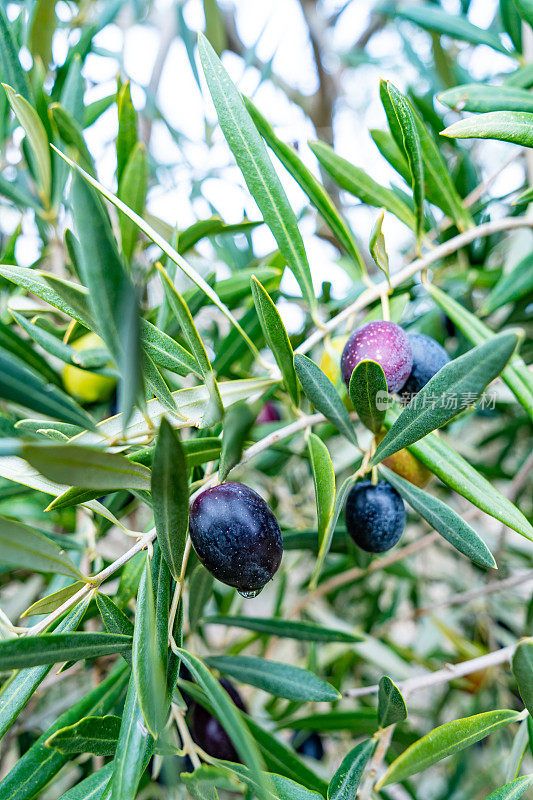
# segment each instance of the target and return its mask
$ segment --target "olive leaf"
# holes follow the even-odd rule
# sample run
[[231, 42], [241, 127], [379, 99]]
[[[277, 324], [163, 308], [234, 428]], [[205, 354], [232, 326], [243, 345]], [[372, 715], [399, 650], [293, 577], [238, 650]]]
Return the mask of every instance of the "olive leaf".
[[470, 403], [475, 402], [491, 381], [501, 373], [517, 346], [518, 336], [514, 333], [502, 333], [445, 365], [420, 391], [411, 401], [396, 421], [378, 447], [369, 465], [374, 467], [385, 458], [419, 440], [432, 431], [441, 427], [461, 411], [461, 398], [465, 397], [471, 398]]
[[251, 284], [252, 296], [258, 315], [265, 339], [275, 358], [284, 380], [287, 389], [294, 403], [298, 406], [299, 392], [294, 366], [294, 359], [292, 347], [279, 312], [274, 303], [259, 281], [252, 275]]
[[379, 684], [378, 699], [378, 719], [381, 729], [400, 722], [407, 718], [407, 710], [405, 702], [399, 689], [388, 676], [383, 676], [380, 680]]
[[375, 787], [378, 791], [383, 787], [402, 781], [414, 774], [426, 769], [446, 757], [474, 744], [500, 728], [510, 724], [520, 716], [519, 712], [508, 710], [496, 710], [478, 714], [474, 716], [456, 720], [443, 724], [415, 742], [394, 760], [383, 777]]
[[179, 579], [181, 573], [183, 556], [188, 532], [189, 508], [188, 468], [185, 453], [177, 434], [167, 420], [162, 418], [153, 458], [151, 484], [152, 500], [157, 537], [165, 560], [175, 580]]
[[349, 386], [349, 394], [353, 405], [362, 423], [374, 433], [379, 433], [382, 428], [386, 413], [388, 394], [387, 381], [382, 367], [376, 362], [364, 359], [354, 369], [351, 376]]
[[249, 189], [257, 203], [267, 224], [270, 228], [287, 263], [299, 284], [303, 297], [314, 315], [316, 309], [316, 302], [308, 260], [295, 215], [289, 203], [282, 185], [269, 158], [265, 145], [248, 112], [240, 95], [207, 39], [200, 34], [198, 46], [200, 58], [222, 131], [244, 176]]

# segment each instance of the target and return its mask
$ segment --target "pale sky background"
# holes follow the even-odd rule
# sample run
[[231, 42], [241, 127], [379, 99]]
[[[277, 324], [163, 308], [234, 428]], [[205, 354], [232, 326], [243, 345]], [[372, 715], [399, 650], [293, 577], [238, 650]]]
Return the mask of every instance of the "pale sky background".
[[[151, 146], [156, 159], [166, 167], [158, 170], [158, 184], [149, 191], [148, 210], [181, 229], [213, 212], [204, 198], [190, 199], [193, 180], [212, 175], [204, 184], [204, 194], [227, 222], [237, 222], [245, 213], [253, 220], [260, 216], [218, 127], [206, 146], [206, 118], [212, 126], [217, 120], [202, 76], [202, 93], [195, 81], [182, 40], [173, 40], [161, 78], [157, 102], [169, 121], [184, 137], [179, 147], [161, 122], [154, 123]], [[419, 71], [410, 66], [405, 53], [405, 39], [423, 61], [430, 58], [430, 35], [409, 23], [400, 22], [373, 36], [367, 53], [378, 62], [343, 72], [344, 95], [334, 116], [335, 149], [381, 183], [403, 183], [379, 153], [368, 132], [371, 127], [385, 127], [385, 117], [379, 98], [379, 78], [390, 79], [404, 91], [412, 81], [419, 92], [427, 90]], [[162, 33], [175, 13], [176, 0], [156, 0], [148, 23], [135, 24], [128, 9], [94, 39], [102, 54], [92, 54], [86, 59], [87, 102], [114, 92], [118, 71], [131, 79], [134, 104], [142, 110]], [[257, 47], [257, 55], [264, 60], [273, 59], [273, 71], [304, 93], [314, 93], [317, 79], [306, 27], [297, 0], [219, 0], [222, 8], [231, 3], [237, 10], [237, 26], [244, 44]], [[241, 91], [251, 95], [280, 137], [298, 145], [304, 162], [318, 175], [317, 162], [305, 143], [316, 134], [302, 112], [268, 81], [259, 85], [259, 72], [231, 53], [224, 53], [223, 62]], [[332, 246], [314, 236], [313, 215], [306, 215], [300, 224], [317, 290], [324, 279], [332, 281], [334, 294], [340, 297], [350, 288], [350, 278], [336, 263], [339, 254]], [[96, 161], [101, 181], [114, 188], [116, 116], [115, 107], [104, 114], [85, 134]], [[369, 0], [353, 0], [342, 14], [328, 40], [332, 68], [339, 53], [349, 49], [367, 25], [370, 9], [376, 4]], [[492, 79], [515, 68], [515, 61], [484, 46], [472, 47], [460, 44], [459, 62], [470, 69], [476, 80]], [[384, 228], [392, 269], [401, 266], [402, 251], [413, 239], [405, 226], [387, 213]], [[356, 199], [347, 196], [346, 215], [365, 249], [377, 209], [363, 207]], [[484, 178], [493, 173], [513, 152], [513, 146], [494, 142], [480, 142], [475, 145], [484, 166]], [[523, 168], [518, 162], [509, 165], [492, 187], [495, 197], [521, 185]], [[482, 27], [489, 25], [498, 0], [473, 0], [468, 19]], [[297, 215], [306, 207], [306, 198], [295, 182], [272, 157]], [[194, 31], [204, 28], [202, 0], [187, 0], [183, 7], [187, 25]], [[19, 254], [21, 263], [31, 263], [38, 251], [31, 224], [25, 223]], [[257, 254], [269, 253], [276, 243], [264, 224], [253, 235]], [[54, 58], [61, 64], [67, 52], [65, 33], [59, 30], [54, 39]], [[200, 268], [213, 269], [213, 251], [207, 241], [199, 247], [205, 262]], [[59, 18], [67, 21], [71, 12], [66, 3], [56, 4]], [[289, 291], [298, 291], [294, 280], [287, 271], [283, 286]], [[332, 12], [345, 3], [323, 0], [324, 10]], [[458, 0], [449, 0], [446, 9], [457, 14], [460, 7]], [[288, 320], [292, 329], [297, 320]], [[218, 265], [221, 276], [225, 266]]]

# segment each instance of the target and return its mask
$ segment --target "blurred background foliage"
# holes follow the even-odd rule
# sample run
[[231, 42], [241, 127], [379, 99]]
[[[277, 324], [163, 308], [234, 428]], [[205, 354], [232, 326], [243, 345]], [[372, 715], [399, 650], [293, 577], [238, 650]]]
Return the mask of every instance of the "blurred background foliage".
[[[405, 158], [389, 128], [380, 96], [380, 79], [391, 79], [407, 94], [448, 166], [468, 224], [526, 213], [527, 202], [517, 199], [533, 182], [532, 152], [501, 141], [442, 139], [439, 132], [463, 115], [464, 99], [441, 94], [459, 85], [484, 82], [502, 89], [495, 102], [506, 108], [518, 88], [527, 93], [533, 85], [533, 31], [521, 23], [513, 0], [445, 0], [425, 3], [313, 0], [143, 2], [139, 0], [2, 3], [1, 79], [28, 100], [39, 120], [30, 129], [72, 155], [180, 250], [242, 321], [259, 350], [266, 344], [250, 300], [249, 277], [254, 272], [276, 301], [295, 347], [314, 329], [267, 226], [254, 224], [260, 217], [219, 129], [197, 61], [196, 32], [203, 29], [237, 85], [326, 188], [347, 219], [371, 277], [381, 275], [368, 250], [380, 203], [344, 189], [317, 160], [306, 142], [320, 138], [381, 185], [411, 212], [410, 181]], [[401, 681], [416, 671], [456, 663], [514, 643], [533, 628], [531, 582], [490, 594], [486, 583], [533, 571], [531, 544], [483, 513], [472, 522], [496, 555], [500, 572], [491, 576], [427, 534], [427, 524], [412, 516], [404, 543], [427, 542], [410, 556], [380, 567], [346, 541], [341, 518], [317, 595], [304, 610], [316, 622], [355, 629], [369, 636], [363, 644], [322, 646], [276, 639], [273, 646], [257, 635], [199, 624], [202, 614], [238, 614], [243, 601], [225, 586], [196, 587], [200, 606], [188, 621], [201, 649], [238, 653], [250, 644], [278, 660], [316, 669], [338, 688], [374, 684], [384, 672]], [[390, 299], [392, 319], [443, 342], [453, 357], [471, 348], [469, 311], [493, 330], [516, 325], [531, 333], [533, 233], [527, 229], [477, 240], [435, 267], [431, 280], [446, 294], [437, 305], [417, 280], [396, 287]], [[69, 170], [55, 154], [48, 167], [38, 160], [39, 148], [11, 112], [7, 93], [0, 94], [0, 262], [78, 280], [84, 273], [67, 230], [71, 210], [63, 198]], [[235, 475], [266, 494], [284, 529], [287, 553], [281, 575], [256, 602], [262, 614], [288, 614], [305, 592], [310, 570], [309, 544], [315, 534], [315, 506], [304, 441], [297, 439], [273, 447]], [[532, 517], [531, 422], [507, 389], [497, 384], [493, 406], [459, 416], [444, 434], [478, 471]], [[523, 772], [531, 772], [531, 730], [525, 721], [519, 729], [507, 728], [400, 789], [382, 790], [380, 796], [427, 800], [481, 798], [516, 775], [524, 752]], [[0, 513], [58, 535], [77, 566], [98, 568], [124, 551], [123, 534], [100, 516], [92, 526], [81, 511], [69, 507], [44, 514], [50, 497], [1, 478]], [[412, 696], [408, 720], [399, 725], [390, 756], [438, 724], [493, 708], [522, 708], [509, 672], [483, 671]], [[247, 698], [254, 715], [289, 741], [294, 728], [322, 733], [326, 759], [312, 766], [324, 779], [358, 738], [375, 731], [374, 699], [346, 701], [338, 712], [326, 705], [320, 714], [250, 691]], [[283, 167], [275, 164], [300, 224], [323, 314], [332, 316], [364, 291], [361, 271]], [[60, 384], [60, 362], [43, 364], [42, 348], [28, 344], [48, 334], [58, 349], [68, 328], [65, 319], [51, 316], [0, 267], [0, 346], [10, 353], [19, 350], [54, 384]], [[75, 665], [58, 681], [51, 675], [0, 746], [0, 771], [3, 776], [37, 737], [106, 671], [106, 661]], [[115, 231], [145, 318], [183, 342], [154, 265], [163, 254], [123, 216], [115, 217]], [[219, 378], [241, 378], [257, 372], [252, 355], [180, 272], [175, 279], [194, 314]], [[0, 606], [12, 620], [35, 601], [71, 582], [0, 566]], [[414, 253], [412, 230], [393, 213], [386, 212], [383, 229], [392, 274]], [[53, 800], [103, 762], [99, 755], [70, 762], [38, 797]], [[124, 490], [106, 498], [106, 506], [132, 527], [142, 531], [150, 519], [136, 496]], [[186, 796], [171, 758], [156, 778], [145, 777], [142, 797]], [[431, 187], [425, 222], [431, 240], [443, 242], [461, 230], [461, 220], [447, 221]], [[337, 476], [351, 469], [356, 453], [326, 425], [320, 431], [330, 448]], [[312, 353], [336, 384], [339, 342], [332, 339]], [[26, 415], [14, 405], [0, 414], [0, 431], [9, 438], [37, 430], [14, 425]], [[131, 562], [115, 586], [124, 608], [135, 592], [140, 573]], [[108, 416], [116, 409], [114, 394], [89, 407], [95, 420]], [[110, 355], [93, 341], [91, 353], [104, 381]], [[435, 490], [461, 514], [472, 507], [439, 484]], [[23, 72], [13, 72], [5, 30], [18, 50]], [[187, 384], [176, 372], [163, 372], [171, 390]], [[258, 441], [278, 423], [265, 422], [251, 436]], [[530, 334], [520, 350], [527, 364], [533, 356]], [[462, 311], [456, 316], [445, 298], [460, 301]], [[382, 316], [378, 301], [364, 313]], [[196, 465], [192, 479], [201, 479], [204, 467]], [[334, 584], [349, 569], [351, 580]], [[422, 6], [438, 15], [420, 16]], [[483, 588], [479, 597], [462, 595]]]

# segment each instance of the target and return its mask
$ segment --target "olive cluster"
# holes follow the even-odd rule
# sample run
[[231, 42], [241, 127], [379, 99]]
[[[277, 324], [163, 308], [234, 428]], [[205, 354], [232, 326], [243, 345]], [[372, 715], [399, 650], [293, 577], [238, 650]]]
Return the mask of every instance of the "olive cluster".
[[[361, 326], [348, 338], [341, 356], [341, 369], [342, 377], [348, 388], [353, 371], [362, 360], [376, 361], [383, 368], [389, 393], [400, 393], [405, 401], [411, 400], [450, 359], [444, 348], [429, 336], [422, 334], [408, 334], [397, 324], [387, 321], [374, 321]], [[405, 527], [406, 515], [404, 504], [398, 492], [386, 481], [373, 482], [368, 480], [357, 483], [348, 495], [345, 511], [347, 529], [354, 542], [362, 549], [371, 553], [381, 553], [390, 549], [399, 541]], [[385, 461], [394, 470], [413, 482], [423, 486], [429, 476], [421, 464], [408, 453], [401, 451]]]
[[[281, 532], [274, 514], [262, 498], [250, 488], [238, 482], [226, 482], [200, 493], [192, 504], [190, 514], [190, 535], [196, 554], [205, 567], [220, 581], [235, 588], [246, 598], [255, 597], [273, 576], [281, 563], [283, 548]], [[431, 337], [420, 334], [408, 334], [397, 324], [385, 321], [375, 321], [360, 327], [347, 340], [341, 358], [341, 373], [348, 387], [353, 370], [363, 360], [373, 360], [382, 366], [390, 393], [402, 390], [412, 395], [419, 391], [449, 359], [445, 350]], [[382, 553], [396, 544], [404, 530], [406, 517], [405, 507], [399, 494], [387, 481], [365, 481], [358, 482], [348, 496], [345, 511], [348, 532], [356, 544], [367, 552]], [[423, 484], [430, 476], [422, 465], [406, 451], [390, 458], [388, 465], [414, 483]], [[264, 421], [276, 419], [269, 408]]]

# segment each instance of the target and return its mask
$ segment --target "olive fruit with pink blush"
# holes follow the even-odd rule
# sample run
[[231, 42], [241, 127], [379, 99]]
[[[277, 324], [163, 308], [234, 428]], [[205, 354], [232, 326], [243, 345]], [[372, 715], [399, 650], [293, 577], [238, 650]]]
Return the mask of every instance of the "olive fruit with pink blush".
[[377, 362], [382, 368], [386, 379], [389, 392], [394, 393], [399, 391], [404, 385], [411, 372], [413, 361], [411, 345], [408, 336], [402, 328], [395, 323], [387, 321], [372, 321], [358, 328], [349, 338], [345, 344], [341, 359], [341, 371], [344, 382], [348, 388], [353, 369], [363, 360], [371, 360]]
[[255, 491], [238, 482], [225, 482], [201, 493], [191, 505], [189, 527], [192, 544], [199, 559], [214, 577], [222, 582], [235, 588], [245, 597], [255, 597], [272, 578], [281, 563], [283, 551], [282, 535], [275, 516], [267, 504]]

